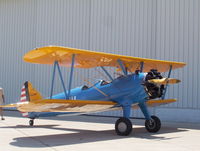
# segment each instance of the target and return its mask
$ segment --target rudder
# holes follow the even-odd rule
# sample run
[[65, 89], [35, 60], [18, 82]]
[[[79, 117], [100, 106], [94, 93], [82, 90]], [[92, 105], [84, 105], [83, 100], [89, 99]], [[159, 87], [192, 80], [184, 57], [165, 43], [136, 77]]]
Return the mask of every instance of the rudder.
[[[31, 83], [32, 82], [26, 81], [23, 86], [21, 90], [20, 102], [29, 102], [37, 100], [41, 100], [42, 98], [42, 97], [39, 91], [38, 91], [34, 88], [33, 87]], [[21, 112], [22, 114], [22, 116], [27, 117], [28, 117], [28, 112]]]

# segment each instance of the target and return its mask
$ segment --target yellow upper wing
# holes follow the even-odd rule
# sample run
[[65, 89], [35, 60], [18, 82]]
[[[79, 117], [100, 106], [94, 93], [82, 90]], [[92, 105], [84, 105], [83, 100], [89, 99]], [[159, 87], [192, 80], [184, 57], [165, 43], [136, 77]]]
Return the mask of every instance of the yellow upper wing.
[[56, 61], [58, 61], [61, 66], [65, 66], [68, 67], [72, 64], [71, 63], [72, 54], [75, 54], [75, 67], [78, 68], [91, 68], [101, 66], [106, 66], [115, 67], [119, 68], [119, 65], [117, 61], [119, 59], [122, 61], [128, 70], [129, 71], [134, 72], [135, 70], [140, 68], [141, 61], [142, 63], [143, 61], [144, 65], [143, 72], [147, 72], [151, 69], [156, 69], [161, 72], [165, 72], [169, 70], [170, 66], [171, 65], [172, 65], [172, 69], [176, 69], [185, 66], [185, 63], [181, 62], [164, 61], [160, 60], [148, 59], [136, 57], [127, 56], [112, 54], [107, 53], [84, 50], [74, 48], [55, 46], [46, 46], [48, 47], [43, 47], [32, 50], [24, 55], [24, 61], [32, 63], [45, 64], [52, 64]]

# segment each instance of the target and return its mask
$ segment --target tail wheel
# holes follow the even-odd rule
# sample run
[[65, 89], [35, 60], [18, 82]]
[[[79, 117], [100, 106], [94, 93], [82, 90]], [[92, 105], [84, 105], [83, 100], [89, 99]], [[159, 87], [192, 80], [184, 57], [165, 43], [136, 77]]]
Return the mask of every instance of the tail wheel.
[[115, 130], [117, 134], [121, 136], [125, 136], [129, 135], [132, 131], [132, 125], [131, 121], [127, 118], [121, 117], [123, 118], [120, 118], [116, 121], [115, 126]]
[[146, 120], [145, 123], [146, 130], [149, 132], [154, 133], [159, 131], [161, 127], [161, 122], [159, 118], [155, 116], [151, 116], [151, 120]]
[[30, 120], [29, 121], [29, 125], [32, 126], [34, 125], [34, 120], [32, 119]]

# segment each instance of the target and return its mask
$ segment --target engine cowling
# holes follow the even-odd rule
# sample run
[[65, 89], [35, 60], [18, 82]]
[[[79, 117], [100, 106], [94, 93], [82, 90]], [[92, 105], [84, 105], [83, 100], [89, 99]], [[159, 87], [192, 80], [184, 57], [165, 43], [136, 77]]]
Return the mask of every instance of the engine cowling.
[[165, 89], [165, 87], [162, 83], [161, 85], [149, 82], [149, 80], [156, 79], [161, 79], [163, 78], [160, 73], [161, 72], [156, 71], [158, 70], [153, 69], [149, 71], [146, 75], [146, 76], [144, 80], [144, 86], [145, 90], [147, 93], [149, 97], [149, 99], [153, 99], [162, 97], [164, 89]]

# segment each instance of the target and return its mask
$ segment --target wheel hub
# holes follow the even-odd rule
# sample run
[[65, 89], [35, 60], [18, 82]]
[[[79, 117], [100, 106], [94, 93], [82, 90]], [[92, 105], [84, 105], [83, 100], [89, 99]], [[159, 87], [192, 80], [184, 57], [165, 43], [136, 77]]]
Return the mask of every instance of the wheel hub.
[[120, 122], [118, 126], [118, 130], [121, 132], [125, 132], [127, 128], [127, 126], [124, 122]]
[[149, 119], [149, 123], [148, 126], [150, 129], [154, 129], [156, 125], [155, 121], [151, 119], [150, 121]]
[[150, 120], [146, 120], [145, 122], [145, 126], [147, 130], [148, 131], [154, 133], [159, 131], [161, 127], [161, 123], [158, 117], [154, 116], [153, 117], [152, 115]]

